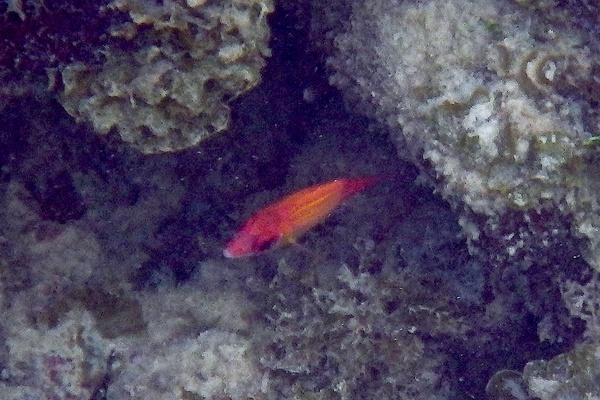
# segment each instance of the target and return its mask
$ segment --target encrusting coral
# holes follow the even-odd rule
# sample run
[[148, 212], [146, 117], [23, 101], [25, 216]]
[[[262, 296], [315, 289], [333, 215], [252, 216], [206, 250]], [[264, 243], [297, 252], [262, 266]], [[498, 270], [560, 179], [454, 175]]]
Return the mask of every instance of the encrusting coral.
[[123, 140], [133, 144], [145, 153], [168, 152], [192, 146], [213, 133], [227, 129], [230, 113], [227, 102], [259, 84], [264, 58], [270, 54], [268, 47], [269, 30], [266, 17], [273, 9], [272, 0], [233, 0], [216, 3], [199, 0], [154, 2], [135, 0], [116, 0], [106, 7], [111, 12], [128, 16], [129, 21], [112, 27], [109, 35], [125, 43], [118, 45], [112, 45], [101, 51], [106, 59], [101, 65], [89, 65], [83, 62], [76, 62], [60, 68], [65, 91], [58, 97], [68, 113], [79, 120], [89, 121], [98, 133], [105, 134], [115, 128]]
[[589, 240], [587, 261], [600, 270], [600, 187], [598, 183], [597, 150], [592, 138], [600, 135], [600, 115], [597, 111], [600, 76], [599, 44], [593, 35], [570, 24], [548, 23], [540, 13], [535, 14], [511, 2], [429, 0], [424, 2], [387, 1], [355, 2], [350, 25], [336, 39], [337, 52], [329, 61], [336, 72], [330, 80], [345, 92], [348, 101], [391, 127], [401, 156], [410, 158], [427, 170], [429, 165], [440, 179], [431, 181], [447, 199], [466, 211], [462, 223], [472, 245], [478, 240], [481, 226], [473, 222], [470, 212], [492, 217], [513, 210], [542, 210], [552, 206], [565, 218], [573, 218], [572, 232]]

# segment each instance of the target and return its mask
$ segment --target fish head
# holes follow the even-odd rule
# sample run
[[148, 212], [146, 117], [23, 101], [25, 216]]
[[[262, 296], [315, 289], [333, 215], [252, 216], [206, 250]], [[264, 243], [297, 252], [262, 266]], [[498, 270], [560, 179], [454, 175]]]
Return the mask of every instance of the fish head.
[[278, 231], [271, 229], [267, 226], [254, 220], [250, 220], [238, 231], [224, 249], [223, 254], [226, 258], [237, 258], [257, 255], [278, 246], [282, 240], [282, 235]]

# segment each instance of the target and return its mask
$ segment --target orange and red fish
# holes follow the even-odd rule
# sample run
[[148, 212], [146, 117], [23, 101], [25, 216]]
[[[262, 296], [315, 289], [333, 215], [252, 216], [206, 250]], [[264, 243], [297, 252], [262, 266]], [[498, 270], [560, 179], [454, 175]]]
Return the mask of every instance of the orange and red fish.
[[306, 188], [291, 194], [274, 203], [267, 206], [256, 213], [246, 222], [227, 245], [223, 253], [226, 258], [235, 258], [256, 255], [266, 250], [285, 244], [294, 243], [298, 237], [321, 222], [331, 214], [344, 200], [370, 186], [376, 182], [379, 178], [372, 176], [358, 178], [338, 179]]

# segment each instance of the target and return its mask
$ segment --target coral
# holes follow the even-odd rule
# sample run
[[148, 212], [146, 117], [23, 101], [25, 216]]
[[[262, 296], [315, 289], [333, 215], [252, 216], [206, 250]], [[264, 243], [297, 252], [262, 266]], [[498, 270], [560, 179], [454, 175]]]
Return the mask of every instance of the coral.
[[204, 287], [185, 285], [172, 294], [167, 291], [139, 293], [135, 298], [129, 298], [133, 294], [95, 293], [91, 291], [66, 291], [55, 294], [39, 285], [30, 289], [11, 293], [11, 305], [2, 310], [2, 334], [6, 336], [6, 355], [2, 355], [4, 393], [10, 393], [16, 399], [28, 393], [44, 398], [92, 398], [92, 394], [102, 390], [106, 399], [157, 399], [216, 398], [222, 395], [230, 399], [248, 399], [266, 390], [264, 372], [255, 358], [252, 343], [242, 332], [249, 329], [247, 315], [253, 309], [245, 297], [234, 291], [211, 291]]
[[211, 134], [226, 129], [230, 118], [229, 102], [257, 85], [260, 80], [260, 72], [270, 51], [268, 47], [269, 30], [265, 16], [273, 10], [272, 0], [230, 0], [218, 2], [172, 0], [158, 4], [141, 0], [116, 0], [82, 4], [70, 1], [49, 5], [40, 0], [8, 1], [0, 13], [0, 98], [0, 110], [20, 97], [49, 98], [56, 94], [67, 112], [79, 121], [90, 122], [96, 132], [104, 135], [111, 131], [117, 131], [124, 140], [133, 144], [145, 153], [172, 151], [192, 146]]
[[103, 34], [108, 28], [111, 18], [100, 11], [109, 1], [105, 0], [97, 2], [64, 1], [52, 3], [41, 0], [9, 0], [0, 2], [0, 110], [20, 99], [27, 98], [31, 101], [47, 100], [53, 97], [51, 91], [57, 84], [57, 67], [77, 60], [83, 60], [92, 65], [102, 58], [98, 51], [106, 42], [107, 35]]
[[233, 0], [207, 4], [203, 1], [168, 1], [159, 4], [138, 0], [118, 0], [108, 4], [108, 9], [119, 15], [129, 15], [129, 21], [113, 27], [110, 34], [124, 42], [104, 49], [105, 61], [100, 65], [90, 65], [83, 62], [75, 62], [60, 68], [65, 91], [60, 96], [61, 103], [70, 114], [79, 120], [90, 121], [97, 133], [106, 134], [115, 127], [123, 140], [133, 144], [145, 153], [167, 152], [192, 146], [211, 134], [225, 129], [229, 122], [229, 101], [257, 85], [260, 79], [260, 70], [265, 64], [263, 57], [270, 55], [267, 43], [270, 34], [265, 16], [274, 9], [270, 0]]
[[28, 74], [40, 74], [47, 78], [47, 70], [76, 59], [92, 62], [97, 59], [96, 50], [106, 41], [106, 36], [98, 33], [108, 28], [111, 18], [100, 11], [107, 4], [108, 0], [91, 3], [83, 3], [75, 1], [65, 1], [58, 3], [51, 3], [40, 0], [7, 0], [0, 4], [0, 77], [10, 76], [18, 81]]
[[[262, 391], [263, 370], [255, 360], [249, 338], [252, 304], [232, 282], [238, 282], [231, 270], [207, 262], [200, 266], [203, 285], [196, 283], [158, 291], [150, 290], [133, 291], [132, 277], [151, 251], [164, 245], [160, 230], [176, 216], [180, 219], [185, 189], [174, 167], [179, 160], [170, 155], [149, 158], [125, 149], [123, 155], [89, 143], [105, 144], [94, 136], [78, 136], [70, 130], [75, 124], [66, 114], [53, 119], [43, 112], [31, 118], [24, 112], [24, 121], [15, 118], [6, 129], [15, 126], [27, 133], [25, 142], [9, 148], [0, 189], [0, 314], [0, 363], [3, 371], [0, 386], [3, 399], [108, 398], [123, 399], [128, 382], [136, 381], [135, 398], [164, 399], [179, 392], [182, 398], [215, 398], [225, 394], [234, 399], [245, 399]], [[72, 191], [76, 193], [84, 211], [67, 217], [53, 208]], [[180, 380], [157, 388], [154, 379], [169, 378], [176, 369]], [[70, 185], [54, 185], [63, 181], [52, 177], [67, 174]], [[143, 367], [154, 362], [160, 367], [147, 375]], [[82, 150], [60, 145], [78, 142]], [[188, 364], [182, 364], [181, 353], [189, 355]], [[50, 124], [57, 131], [47, 130]]]
[[431, 181], [449, 200], [466, 209], [462, 222], [469, 239], [477, 241], [481, 226], [467, 211], [491, 217], [513, 210], [541, 210], [552, 207], [565, 218], [573, 217], [572, 232], [589, 240], [587, 260], [600, 270], [600, 220], [597, 216], [600, 208], [595, 147], [584, 145], [590, 138], [600, 134], [600, 115], [596, 109], [600, 84], [599, 44], [585, 32], [569, 25], [551, 24], [511, 2], [457, 1], [449, 2], [430, 0], [425, 2], [355, 2], [351, 24], [336, 38], [337, 52], [329, 62], [336, 72], [331, 79], [332, 83], [343, 89], [349, 102], [389, 125], [401, 156], [410, 158], [427, 170], [430, 166], [440, 179]]
[[548, 361], [542, 360], [532, 361], [525, 366], [523, 373], [523, 378], [527, 385], [529, 393], [536, 399], [547, 400], [595, 400], [600, 399], [600, 346], [596, 344], [586, 344], [577, 347], [571, 351], [557, 356]]
[[64, 315], [61, 321], [52, 326], [40, 322], [37, 326], [30, 321], [32, 317], [29, 307], [33, 292], [23, 292], [12, 298], [12, 306], [2, 313], [2, 319], [10, 323], [2, 323], [8, 350], [7, 362], [3, 365], [2, 380], [7, 389], [2, 394], [12, 393], [10, 399], [29, 398], [26, 393], [38, 399], [62, 398], [90, 398], [95, 389], [101, 382], [105, 373], [106, 361], [110, 352], [110, 345], [97, 331], [93, 317], [86, 311], [75, 309]]
[[266, 306], [273, 330], [265, 332], [266, 350], [260, 362], [276, 372], [279, 379], [273, 381], [274, 392], [285, 398], [353, 399], [362, 398], [447, 398], [452, 391], [444, 377], [444, 355], [428, 342], [427, 337], [462, 336], [468, 328], [458, 317], [454, 317], [448, 307], [440, 298], [434, 299], [418, 284], [403, 274], [392, 273], [375, 276], [365, 272], [354, 273], [342, 265], [335, 280], [328, 283], [316, 283], [310, 273], [295, 272], [282, 262], [278, 274], [269, 287], [271, 299]]
[[525, 366], [522, 373], [512, 370], [501, 370], [494, 374], [489, 380], [486, 391], [490, 399], [557, 400], [600, 399], [600, 375], [599, 371], [600, 363], [600, 346], [598, 345], [600, 336], [600, 281], [596, 272], [585, 285], [568, 279], [561, 286], [562, 296], [567, 309], [573, 317], [585, 321], [586, 327], [584, 334], [584, 342], [576, 345], [568, 351], [557, 355], [548, 360], [539, 360], [529, 361]]
[[486, 387], [486, 393], [489, 400], [528, 400], [530, 399], [523, 381], [522, 376], [519, 372], [511, 370], [502, 370], [499, 371], [491, 377]]
[[87, 229], [73, 225], [64, 226], [56, 223], [43, 221], [38, 216], [26, 203], [28, 193], [19, 183], [13, 182], [7, 185], [3, 206], [2, 215], [7, 242], [6, 249], [10, 263], [16, 262], [23, 265], [17, 270], [6, 268], [7, 280], [13, 285], [21, 281], [28, 286], [41, 285], [51, 287], [55, 290], [60, 291], [70, 288], [79, 288], [86, 283], [102, 263], [102, 252], [96, 235]]
[[564, 302], [571, 315], [586, 322], [585, 342], [576, 346], [569, 351], [558, 355], [549, 360], [535, 360], [528, 363], [523, 370], [522, 379], [528, 389], [529, 394], [534, 398], [544, 400], [591, 399], [600, 399], [600, 346], [598, 345], [600, 337], [600, 281], [596, 272], [586, 284], [581, 284], [574, 281], [567, 281], [563, 284], [561, 289]]
[[564, 302], [571, 315], [586, 322], [586, 330], [585, 335], [588, 339], [596, 342], [600, 342], [600, 279], [597, 273], [584, 285], [571, 281], [566, 281], [562, 286], [561, 291]]
[[[2, 387], [9, 398], [90, 398], [98, 391], [105, 392], [108, 399], [141, 398], [148, 399], [191, 398], [200, 396], [214, 398], [223, 394], [232, 399], [245, 399], [263, 391], [263, 373], [254, 356], [250, 341], [243, 332], [249, 332], [253, 305], [239, 291], [231, 276], [224, 278], [221, 273], [222, 265], [203, 265], [203, 282], [212, 287], [195, 284], [182, 285], [175, 291], [150, 291], [132, 292], [120, 269], [111, 269], [106, 263], [107, 246], [100, 246], [101, 240], [89, 230], [81, 227], [81, 221], [60, 224], [43, 221], [23, 202], [27, 192], [16, 183], [10, 183], [4, 196], [2, 234], [7, 241], [2, 243], [3, 256], [0, 271], [2, 278], [0, 302], [0, 334], [6, 347], [0, 348], [0, 362], [3, 368]], [[230, 285], [216, 283], [216, 279], [227, 279]]]
[[218, 398], [223, 395], [230, 399], [253, 398], [263, 391], [263, 370], [255, 358], [255, 350], [246, 333], [259, 327], [251, 318], [255, 306], [236, 288], [225, 285], [210, 287], [195, 283], [187, 283], [176, 290], [146, 291], [135, 295], [147, 324], [139, 338], [124, 336], [115, 339], [115, 356], [120, 366], [113, 371], [107, 390], [107, 399], [155, 399]]
[[198, 398], [215, 399], [221, 397], [229, 399], [240, 399], [255, 398], [261, 391], [262, 374], [256, 362], [252, 359], [250, 342], [239, 335], [214, 329], [210, 329], [201, 333], [196, 337], [183, 340], [179, 343], [162, 344], [151, 347], [144, 347], [130, 350], [132, 354], [127, 358], [127, 362], [107, 390], [107, 400], [138, 399], [175, 400], [189, 398]]
[[[238, 288], [230, 287], [227, 283], [211, 286], [208, 279], [200, 284], [188, 283], [179, 287], [177, 291], [166, 291], [143, 293], [137, 293], [136, 298], [140, 303], [145, 321], [148, 321], [148, 330], [152, 340], [157, 343], [176, 340], [181, 337], [194, 336], [208, 327], [215, 327], [222, 331], [240, 333], [251, 331], [255, 324], [251, 322], [255, 307]], [[223, 268], [219, 265], [202, 265], [203, 269]], [[165, 321], [170, 321], [166, 325]]]

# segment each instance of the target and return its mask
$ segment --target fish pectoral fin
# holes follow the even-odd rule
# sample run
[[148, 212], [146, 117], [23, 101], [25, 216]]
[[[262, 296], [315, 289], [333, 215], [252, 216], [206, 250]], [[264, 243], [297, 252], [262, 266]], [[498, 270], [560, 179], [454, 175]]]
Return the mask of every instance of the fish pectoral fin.
[[281, 241], [281, 236], [277, 236], [270, 238], [267, 240], [262, 240], [254, 245], [254, 249], [258, 252], [262, 252], [270, 250], [275, 248], [278, 247], [282, 240]]

